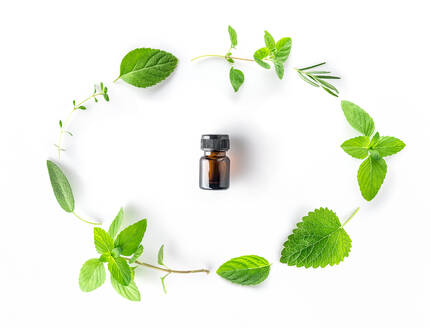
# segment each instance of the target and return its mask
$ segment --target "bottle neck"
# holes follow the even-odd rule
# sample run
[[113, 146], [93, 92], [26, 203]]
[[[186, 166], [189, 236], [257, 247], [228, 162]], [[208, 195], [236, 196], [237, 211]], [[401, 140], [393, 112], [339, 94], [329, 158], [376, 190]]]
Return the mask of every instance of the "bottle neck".
[[209, 157], [225, 157], [226, 155], [226, 151], [204, 151], [204, 156]]

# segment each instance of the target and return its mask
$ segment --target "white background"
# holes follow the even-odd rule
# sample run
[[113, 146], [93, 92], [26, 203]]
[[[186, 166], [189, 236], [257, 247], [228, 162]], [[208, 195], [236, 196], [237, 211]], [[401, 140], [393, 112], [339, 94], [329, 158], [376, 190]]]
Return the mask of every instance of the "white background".
[[[0, 6], [1, 48], [1, 114], [0, 123], [1, 157], [1, 259], [0, 321], [1, 327], [126, 327], [221, 327], [376, 327], [428, 327], [429, 263], [429, 101], [429, 22], [426, 1], [213, 1], [115, 1], [8, 1]], [[165, 243], [165, 260], [173, 269], [210, 268], [212, 274], [172, 275], [166, 280], [168, 295], [163, 294], [158, 272], [141, 268], [136, 279], [142, 295], [141, 303], [132, 303], [118, 296], [108, 283], [86, 295], [78, 288], [78, 274], [83, 261], [97, 256], [92, 241], [92, 227], [63, 212], [56, 202], [47, 176], [46, 159], [56, 159], [54, 146], [59, 132], [58, 119], [65, 119], [71, 108], [72, 99], [83, 99], [92, 92], [93, 82], [107, 82], [112, 102], [90, 103], [86, 112], [76, 112], [69, 128], [75, 136], [66, 138], [62, 165], [74, 189], [78, 213], [89, 218], [101, 218], [106, 229], [122, 205], [126, 211], [127, 224], [143, 217], [149, 218], [142, 259], [155, 263], [158, 247]], [[300, 218], [319, 206], [333, 208], [343, 221], [357, 206], [362, 208], [346, 228], [354, 244], [349, 257], [338, 266], [321, 269], [294, 268], [278, 262], [282, 245]], [[340, 99], [349, 99], [367, 110], [375, 120], [377, 132], [401, 138], [407, 145], [402, 152], [387, 159], [388, 175], [378, 195], [370, 204], [361, 197], [355, 175], [360, 163], [341, 150], [341, 142], [358, 134], [347, 124], [340, 107]], [[229, 46], [227, 24], [237, 29], [239, 43], [235, 55], [249, 57], [262, 45], [265, 28], [277, 38], [291, 36], [294, 42], [283, 81], [253, 63], [236, 63], [245, 73], [245, 83], [236, 95], [228, 82], [229, 65], [223, 60], [211, 59], [190, 63], [192, 57], [207, 53], [224, 54]], [[118, 76], [120, 60], [127, 52], [138, 47], [160, 48], [174, 53], [180, 59], [176, 72], [164, 83], [151, 89], [137, 89], [123, 82], [111, 83]], [[232, 189], [222, 192], [201, 191], [198, 187], [199, 140], [202, 133], [227, 133], [231, 135]], [[255, 253], [273, 262], [269, 278], [260, 286], [248, 288], [231, 284], [214, 274], [218, 266], [230, 258]], [[301, 81], [292, 68], [314, 64], [327, 60], [329, 70], [341, 76], [339, 100]]]

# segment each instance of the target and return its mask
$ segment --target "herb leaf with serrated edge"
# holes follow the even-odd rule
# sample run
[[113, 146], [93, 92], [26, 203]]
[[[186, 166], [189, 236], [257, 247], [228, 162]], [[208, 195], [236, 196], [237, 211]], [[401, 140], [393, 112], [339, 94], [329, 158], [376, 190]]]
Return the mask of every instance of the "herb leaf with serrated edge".
[[372, 200], [376, 195], [381, 187], [384, 181], [387, 171], [387, 164], [383, 158], [375, 159], [370, 155], [366, 160], [362, 162], [359, 169], [357, 174], [357, 178], [362, 196], [368, 201]]
[[103, 263], [98, 259], [94, 258], [89, 260], [85, 262], [81, 268], [79, 278], [79, 283], [80, 289], [84, 292], [89, 292], [94, 290], [101, 286], [104, 282], [106, 277], [105, 269]]
[[243, 256], [232, 259], [226, 262], [218, 268], [217, 273], [219, 275], [225, 279], [230, 281], [233, 283], [243, 285], [256, 285], [264, 281], [268, 277], [270, 270], [270, 264], [267, 260], [262, 257], [255, 255], [246, 255], [248, 256]]
[[114, 244], [115, 247], [119, 247], [121, 250], [121, 254], [128, 256], [132, 255], [136, 250], [140, 244], [144, 236], [146, 230], [147, 224], [147, 220], [143, 219], [129, 226], [120, 232], [116, 238]]
[[173, 72], [177, 65], [178, 59], [173, 55], [163, 50], [147, 48], [137, 48], [126, 54], [121, 63], [120, 68], [120, 75], [115, 81], [120, 79], [134, 86], [144, 88], [152, 86], [164, 80]]
[[285, 263], [291, 266], [303, 267], [307, 268], [311, 267], [315, 268], [338, 264], [348, 256], [351, 246], [351, 239], [343, 228], [346, 223], [354, 216], [358, 209], [342, 224], [335, 213], [327, 208], [320, 208], [308, 213], [297, 226], [284, 244], [284, 248], [280, 260], [281, 263]]
[[123, 220], [124, 212], [123, 208], [121, 208], [118, 213], [114, 220], [112, 222], [109, 228], [108, 232], [111, 237], [111, 238], [115, 238], [117, 234], [120, 230]]
[[360, 136], [345, 141], [341, 146], [343, 150], [351, 156], [355, 158], [362, 159], [366, 158], [368, 156], [370, 143], [370, 138], [367, 136]]
[[107, 252], [111, 252], [113, 248], [114, 244], [113, 240], [109, 234], [103, 229], [95, 226], [94, 231], [94, 242], [96, 250], [99, 254], [103, 254]]
[[141, 296], [138, 288], [134, 280], [131, 280], [129, 284], [125, 286], [119, 282], [111, 275], [111, 284], [114, 289], [122, 296], [127, 299], [131, 301], [135, 301], [137, 302], [141, 300]]
[[108, 261], [108, 268], [112, 276], [121, 284], [125, 286], [126, 286], [130, 283], [131, 279], [131, 270], [127, 262], [124, 258], [120, 257], [110, 257]]

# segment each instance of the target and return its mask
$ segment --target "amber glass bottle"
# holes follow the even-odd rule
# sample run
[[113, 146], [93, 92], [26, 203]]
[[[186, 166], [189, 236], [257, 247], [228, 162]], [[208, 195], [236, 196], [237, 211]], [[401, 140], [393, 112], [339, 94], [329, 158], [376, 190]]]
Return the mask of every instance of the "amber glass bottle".
[[203, 135], [201, 139], [201, 148], [204, 152], [204, 156], [200, 157], [200, 178], [199, 180], [200, 188], [207, 190], [220, 190], [229, 188], [230, 170], [230, 160], [225, 153], [230, 149], [229, 135]]

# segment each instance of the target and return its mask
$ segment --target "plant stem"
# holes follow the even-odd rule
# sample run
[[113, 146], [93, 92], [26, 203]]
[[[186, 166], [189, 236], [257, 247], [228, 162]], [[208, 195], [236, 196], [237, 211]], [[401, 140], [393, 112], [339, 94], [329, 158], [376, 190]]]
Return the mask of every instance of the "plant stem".
[[[167, 268], [165, 268], [153, 265], [148, 263], [137, 261], [135, 261], [135, 263], [140, 265], [148, 267], [154, 269], [162, 271], [169, 273], [187, 274], [194, 273], [205, 273], [209, 274], [211, 272], [210, 271], [206, 269], [188, 270], [175, 270]], [[129, 260], [131, 259], [123, 256], [124, 259]]]
[[206, 54], [208, 55], [203, 55], [195, 57], [196, 58], [191, 59], [191, 61], [195, 61], [195, 60], [207, 57], [215, 57], [222, 58], [226, 59], [229, 58], [237, 60], [249, 61], [253, 62], [255, 60], [251, 59], [238, 57], [228, 56], [219, 55], [211, 54]]
[[62, 148], [61, 146], [62, 144], [64, 132], [65, 132], [67, 127], [70, 122], [72, 115], [74, 112], [76, 110], [82, 105], [89, 100], [97, 96], [99, 96], [103, 95], [103, 92], [98, 92], [100, 93], [95, 93], [85, 99], [76, 105], [74, 105], [74, 107], [70, 113], [69, 114], [66, 120], [61, 126], [59, 135], [57, 145], [56, 144], [58, 151], [58, 159], [60, 160]]
[[119, 76], [112, 82], [114, 83], [121, 78], [119, 77], [121, 76]]
[[360, 208], [359, 206], [346, 221], [342, 224], [342, 228], [353, 218]]
[[97, 222], [91, 222], [84, 219], [73, 211], [72, 210], [72, 214], [80, 220], [89, 224], [96, 225], [100, 225], [103, 223]]

